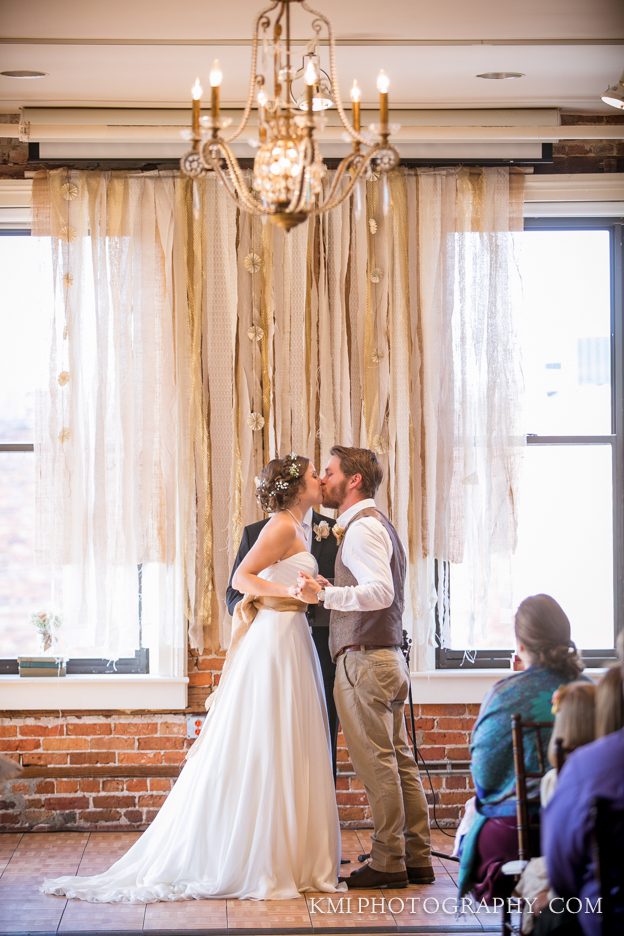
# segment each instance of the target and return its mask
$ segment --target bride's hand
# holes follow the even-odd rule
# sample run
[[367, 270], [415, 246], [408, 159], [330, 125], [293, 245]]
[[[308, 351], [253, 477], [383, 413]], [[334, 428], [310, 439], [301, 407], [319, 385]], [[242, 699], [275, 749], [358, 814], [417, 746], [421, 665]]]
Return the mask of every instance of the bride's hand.
[[298, 585], [293, 585], [288, 587], [288, 593], [291, 597], [295, 598], [300, 599], [300, 589]]
[[332, 586], [331, 585], [332, 583], [326, 578], [322, 575], [318, 574], [315, 579], [318, 584], [322, 587]]
[[298, 574], [299, 598], [309, 604], [318, 604], [318, 593], [321, 587], [313, 577], [301, 571]]

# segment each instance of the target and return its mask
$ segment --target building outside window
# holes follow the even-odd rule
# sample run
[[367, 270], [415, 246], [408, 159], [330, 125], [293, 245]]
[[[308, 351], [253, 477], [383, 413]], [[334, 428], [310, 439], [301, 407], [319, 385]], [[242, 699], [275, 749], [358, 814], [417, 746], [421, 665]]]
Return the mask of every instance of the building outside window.
[[517, 548], [510, 562], [502, 562], [493, 557], [486, 616], [480, 622], [472, 619], [475, 578], [468, 554], [463, 564], [439, 564], [438, 579], [450, 607], [450, 626], [445, 634], [438, 628], [438, 666], [502, 666], [514, 647], [513, 612], [524, 597], [542, 592], [552, 595], [569, 615], [574, 639], [592, 665], [613, 657], [616, 634], [621, 629], [624, 606], [622, 564], [624, 560], [623, 527], [624, 495], [623, 446], [624, 403], [622, 389], [623, 334], [622, 309], [622, 226], [619, 222], [553, 221], [528, 221], [524, 232], [515, 236], [522, 291], [520, 321], [524, 387], [523, 424], [527, 431], [519, 487]]
[[[38, 417], [38, 399], [46, 390], [49, 372], [50, 324], [52, 317], [52, 261], [48, 238], [30, 237], [28, 231], [2, 232], [0, 239], [0, 278], [3, 284], [3, 311], [0, 317], [0, 672], [17, 672], [16, 656], [40, 653], [37, 631], [29, 618], [38, 611], [63, 612], [50, 572], [38, 558], [36, 512], [45, 507], [37, 502], [34, 453], [35, 421]], [[83, 647], [77, 654], [61, 642], [59, 650], [70, 658], [67, 672], [148, 672], [148, 645], [142, 624], [144, 595], [142, 568], [137, 568], [136, 619], [127, 623], [136, 633], [134, 656], [117, 660], [103, 648], [96, 655]]]

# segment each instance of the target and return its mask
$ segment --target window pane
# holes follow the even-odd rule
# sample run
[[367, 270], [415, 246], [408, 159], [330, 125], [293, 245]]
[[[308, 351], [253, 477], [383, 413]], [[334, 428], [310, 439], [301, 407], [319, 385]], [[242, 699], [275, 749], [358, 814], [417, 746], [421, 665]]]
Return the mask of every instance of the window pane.
[[0, 452], [0, 656], [5, 657], [35, 653], [39, 650], [36, 631], [30, 622], [30, 614], [40, 610], [50, 610], [50, 587], [49, 576], [35, 566], [34, 553], [34, 499], [35, 477], [33, 453]]
[[607, 434], [611, 432], [610, 271], [610, 249], [609, 232], [605, 230], [529, 230], [517, 235], [518, 253], [523, 288], [522, 330], [524, 348], [523, 359], [527, 397], [526, 402], [526, 432], [541, 435]]
[[513, 615], [520, 601], [528, 595], [545, 592], [553, 596], [570, 617], [574, 639], [579, 647], [601, 649], [612, 648], [614, 627], [613, 591], [612, 470], [611, 446], [583, 446], [529, 446], [526, 452], [520, 485], [518, 549], [510, 564], [494, 560], [487, 615], [482, 627], [476, 622], [474, 638], [470, 634], [471, 595], [470, 562], [451, 566], [451, 647], [457, 649], [513, 648]]
[[3, 296], [0, 326], [0, 442], [32, 442], [34, 430], [34, 390], [47, 384], [49, 348], [49, 324], [52, 319], [52, 275], [49, 239], [4, 234], [0, 239], [0, 278]]

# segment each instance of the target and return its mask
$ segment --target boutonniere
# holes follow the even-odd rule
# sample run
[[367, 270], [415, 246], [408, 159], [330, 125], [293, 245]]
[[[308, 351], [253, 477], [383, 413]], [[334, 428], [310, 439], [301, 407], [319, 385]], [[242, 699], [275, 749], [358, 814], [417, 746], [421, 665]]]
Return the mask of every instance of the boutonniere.
[[316, 541], [319, 542], [324, 539], [328, 537], [330, 532], [330, 528], [327, 521], [323, 520], [317, 524], [313, 524], [313, 532], [314, 532]]
[[340, 524], [335, 524], [332, 528], [332, 532], [338, 543], [340, 544], [346, 532], [346, 528], [339, 525]]

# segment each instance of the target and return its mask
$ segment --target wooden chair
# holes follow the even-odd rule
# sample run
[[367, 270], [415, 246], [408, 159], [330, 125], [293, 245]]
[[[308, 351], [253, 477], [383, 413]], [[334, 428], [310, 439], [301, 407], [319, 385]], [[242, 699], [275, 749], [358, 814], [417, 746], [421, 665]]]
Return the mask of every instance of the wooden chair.
[[554, 741], [555, 753], [555, 763], [557, 774], [559, 774], [565, 762], [568, 753], [564, 747], [562, 738], [558, 737]]
[[[533, 722], [523, 721], [520, 714], [513, 714], [512, 719], [512, 736], [514, 767], [516, 786], [516, 814], [518, 838], [518, 859], [526, 864], [532, 855], [530, 839], [532, 832], [539, 834], [539, 812], [530, 812], [530, 803], [539, 802], [539, 782], [548, 769], [547, 752], [548, 741], [544, 739], [543, 733], [551, 734], [552, 722]], [[538, 764], [536, 770], [527, 770], [524, 735], [531, 731], [535, 736], [535, 746]], [[531, 780], [535, 781], [531, 789], [528, 788]]]
[[[517, 713], [512, 716], [511, 725], [515, 781], [516, 811], [516, 824], [518, 839], [518, 859], [506, 863], [501, 869], [504, 874], [518, 880], [531, 857], [537, 857], [533, 845], [539, 838], [539, 810], [531, 809], [532, 805], [539, 804], [539, 782], [549, 767], [547, 756], [548, 739], [553, 727], [552, 722], [537, 722], [523, 721], [522, 716]], [[536, 769], [527, 769], [525, 736], [533, 733], [537, 762]], [[517, 931], [513, 924], [506, 903], [503, 909], [502, 930], [503, 936]]]
[[592, 836], [597, 880], [600, 888], [602, 936], [621, 936], [624, 931], [624, 827], [624, 808], [615, 809], [610, 799], [596, 798], [592, 811], [593, 823]]

